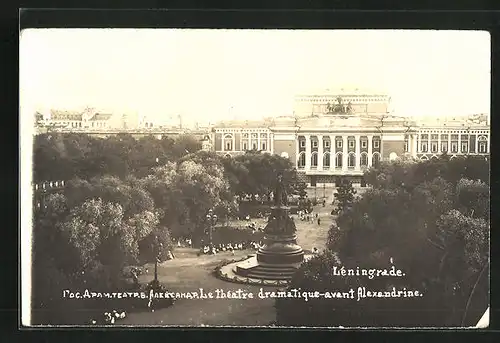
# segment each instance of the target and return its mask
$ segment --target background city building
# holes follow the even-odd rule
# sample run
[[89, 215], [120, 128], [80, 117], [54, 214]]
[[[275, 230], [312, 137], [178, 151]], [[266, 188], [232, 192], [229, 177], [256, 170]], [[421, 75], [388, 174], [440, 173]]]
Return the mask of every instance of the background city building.
[[88, 107], [82, 110], [63, 110], [51, 109], [45, 112], [41, 111], [35, 112], [36, 120], [35, 122], [37, 127], [44, 127], [54, 129], [66, 129], [88, 131], [106, 129], [135, 129], [139, 127], [139, 120], [137, 114], [131, 113], [114, 113], [110, 111], [103, 111]]
[[252, 120], [226, 120], [207, 126], [198, 126], [194, 128], [183, 127], [181, 115], [169, 116], [162, 122], [155, 121], [145, 116], [140, 117], [136, 114], [111, 113], [90, 108], [79, 111], [50, 110], [48, 115], [39, 111], [35, 113], [35, 122], [39, 133], [48, 131], [69, 132], [83, 132], [94, 136], [105, 137], [125, 131], [138, 138], [151, 134], [159, 139], [165, 136], [173, 137], [188, 133], [200, 138], [204, 150], [232, 157], [250, 150], [279, 155], [290, 159], [298, 170], [299, 178], [310, 186], [335, 186], [343, 178], [349, 178], [356, 185], [364, 186], [363, 175], [365, 170], [381, 161], [402, 158], [412, 158], [422, 160], [437, 158], [445, 152], [452, 158], [462, 155], [488, 155], [490, 151], [490, 129], [489, 116], [483, 113], [452, 117], [421, 116], [415, 117], [396, 115], [391, 105], [391, 96], [380, 92], [355, 89], [326, 90], [316, 94], [295, 96], [293, 115]]
[[461, 155], [486, 155], [490, 153], [489, 146], [490, 128], [488, 114], [473, 114], [469, 116], [453, 117], [421, 117], [415, 118], [395, 115], [391, 108], [391, 97], [382, 93], [340, 89], [342, 90], [318, 95], [302, 95], [295, 97], [294, 115], [254, 121], [236, 121], [222, 122], [215, 125], [211, 135], [212, 147], [217, 153], [229, 156], [241, 154], [248, 150], [254, 150], [289, 157], [298, 170], [300, 178], [310, 186], [332, 186], [339, 182], [341, 178], [349, 178], [356, 184], [364, 185], [362, 177], [365, 170], [380, 161], [402, 158], [413, 158], [423, 160], [437, 158], [445, 152], [452, 158]]

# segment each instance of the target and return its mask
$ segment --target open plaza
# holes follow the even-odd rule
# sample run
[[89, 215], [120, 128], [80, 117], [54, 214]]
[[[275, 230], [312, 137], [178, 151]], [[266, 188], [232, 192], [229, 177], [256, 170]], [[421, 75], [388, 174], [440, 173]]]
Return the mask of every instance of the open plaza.
[[[172, 307], [150, 311], [131, 313], [117, 323], [125, 325], [163, 325], [186, 326], [265, 326], [274, 322], [276, 317], [273, 297], [262, 299], [257, 296], [262, 286], [233, 283], [221, 280], [213, 275], [214, 268], [225, 260], [241, 259], [250, 254], [255, 254], [255, 250], [236, 251], [233, 256], [229, 251], [210, 255], [197, 256], [198, 248], [176, 248], [175, 253], [175, 259], [163, 262], [158, 267], [158, 278], [171, 292], [182, 292], [197, 291], [201, 288], [206, 292], [220, 290], [227, 292], [236, 292], [240, 289], [257, 295], [252, 299], [224, 299], [220, 298], [206, 299], [179, 299]], [[297, 227], [297, 240], [304, 249], [310, 251], [314, 248], [324, 249], [328, 231], [332, 218], [330, 212], [334, 206], [328, 205], [324, 207], [320, 206], [315, 206], [314, 210], [323, 220], [319, 226], [316, 222], [307, 222], [299, 220], [297, 216], [293, 216]], [[139, 276], [142, 283], [148, 283], [153, 277], [153, 265], [147, 265], [148, 273]], [[277, 288], [265, 286], [265, 291], [273, 291]], [[266, 224], [263, 219], [254, 219], [260, 224]]]

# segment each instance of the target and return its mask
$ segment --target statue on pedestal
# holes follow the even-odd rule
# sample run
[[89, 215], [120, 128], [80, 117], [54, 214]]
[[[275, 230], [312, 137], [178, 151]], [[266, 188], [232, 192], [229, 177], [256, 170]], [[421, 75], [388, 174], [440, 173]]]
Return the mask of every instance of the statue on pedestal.
[[251, 277], [259, 280], [263, 283], [270, 280], [276, 282], [276, 280], [285, 281], [290, 280], [299, 266], [304, 260], [304, 253], [301, 247], [297, 243], [296, 229], [294, 221], [289, 215], [290, 207], [287, 206], [287, 196], [283, 182], [283, 177], [280, 173], [277, 177], [276, 187], [274, 193], [274, 204], [271, 208], [271, 213], [264, 231], [264, 236], [263, 245], [258, 250], [255, 257], [249, 262], [243, 262], [235, 267], [234, 272], [243, 277]]
[[283, 234], [295, 234], [296, 228], [292, 218], [289, 215], [288, 201], [288, 197], [283, 183], [283, 177], [280, 173], [277, 178], [276, 188], [274, 194], [274, 205], [271, 209], [271, 214], [268, 221], [265, 231], [270, 234], [276, 235]]
[[287, 206], [288, 202], [288, 197], [285, 188], [283, 184], [283, 176], [282, 174], [278, 174], [276, 188], [274, 194], [274, 203], [276, 207]]

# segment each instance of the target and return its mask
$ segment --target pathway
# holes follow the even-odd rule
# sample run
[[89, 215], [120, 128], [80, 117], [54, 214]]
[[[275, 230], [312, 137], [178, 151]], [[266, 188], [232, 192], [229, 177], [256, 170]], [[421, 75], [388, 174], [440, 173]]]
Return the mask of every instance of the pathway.
[[[160, 280], [171, 292], [193, 292], [203, 288], [205, 292], [221, 289], [225, 292], [241, 290], [254, 293], [254, 299], [206, 299], [200, 300], [180, 299], [171, 307], [150, 312], [129, 313], [125, 319], [120, 321], [118, 325], [145, 325], [178, 326], [265, 326], [275, 320], [274, 299], [258, 299], [258, 293], [261, 287], [227, 282], [219, 279], [212, 275], [213, 270], [223, 259], [240, 259], [254, 251], [236, 251], [234, 256], [227, 252], [214, 255], [205, 255], [197, 257], [195, 249], [181, 248], [175, 251], [176, 259], [165, 262], [158, 267], [158, 276]], [[321, 225], [301, 221], [294, 217], [297, 228], [298, 242], [304, 249], [310, 250], [314, 247], [322, 249], [325, 243], [329, 226], [331, 222], [331, 206], [322, 207], [318, 206], [314, 208], [321, 218]], [[146, 274], [141, 276], [141, 282], [145, 283], [151, 280], [154, 267], [149, 266]], [[269, 290], [269, 286], [264, 289]]]

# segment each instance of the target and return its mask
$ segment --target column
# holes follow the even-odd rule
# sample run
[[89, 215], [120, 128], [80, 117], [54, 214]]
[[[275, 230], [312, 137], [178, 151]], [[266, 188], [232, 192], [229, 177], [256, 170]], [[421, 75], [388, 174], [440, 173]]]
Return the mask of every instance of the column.
[[373, 162], [372, 159], [373, 155], [373, 151], [372, 144], [373, 136], [371, 135], [372, 136], [368, 136], [368, 167], [371, 167]]
[[267, 136], [269, 137], [269, 141], [268, 143], [269, 149], [271, 154], [274, 154], [274, 135], [275, 134], [271, 133]]
[[441, 154], [442, 153], [441, 148], [441, 133], [439, 133], [438, 136], [438, 152]]
[[383, 155], [384, 157], [383, 152], [384, 154], [383, 147], [383, 131], [381, 131], [380, 133], [379, 140], [380, 138], [379, 145], [380, 143], [379, 148], [379, 154], [380, 158], [379, 161], [381, 162], [383, 159]]
[[478, 142], [479, 134], [476, 134], [475, 137], [475, 153], [477, 154], [479, 153], [479, 149], [478, 145], [479, 141]]
[[317, 170], [321, 171], [322, 169], [323, 171], [323, 149], [324, 151], [323, 144], [323, 137], [322, 135], [318, 135], [317, 137], [318, 141], [318, 150], [317, 157], [318, 159]]
[[232, 147], [231, 151], [235, 151], [235, 134], [233, 131], [232, 138]]
[[222, 133], [221, 138], [221, 151], [224, 152], [225, 150], [225, 135], [226, 134]]
[[360, 135], [356, 135], [355, 138], [355, 170], [360, 170]]
[[311, 142], [310, 135], [305, 135], [306, 148], [305, 151], [305, 168], [306, 170], [310, 170], [311, 162]]
[[296, 164], [297, 169], [299, 165], [299, 159], [300, 147], [300, 143], [299, 136], [297, 133], [296, 138], [296, 160], [295, 158]]
[[417, 149], [417, 153], [420, 153], [421, 151], [421, 144], [422, 140], [421, 135], [419, 132], [417, 135], [417, 143], [416, 141]]
[[412, 135], [412, 145], [411, 156], [415, 158], [417, 157], [417, 152], [418, 146], [417, 135]]
[[468, 155], [470, 151], [470, 131], [467, 131], [467, 150], [464, 151], [468, 154], [466, 155]]
[[448, 132], [448, 153], [451, 153], [451, 132]]
[[427, 153], [430, 153], [431, 151], [431, 132], [429, 132], [428, 135]]
[[461, 144], [462, 143], [461, 138], [461, 133], [458, 133], [458, 148], [457, 146], [458, 153], [462, 153]]
[[330, 170], [334, 170], [335, 168], [336, 159], [335, 157], [336, 145], [335, 136], [330, 136]]
[[347, 136], [342, 136], [342, 145], [343, 149], [342, 162], [342, 169], [343, 171], [347, 171], [348, 153], [348, 149]]
[[262, 133], [258, 132], [257, 141], [257, 149], [258, 151], [262, 150], [261, 141], [261, 134]]

